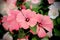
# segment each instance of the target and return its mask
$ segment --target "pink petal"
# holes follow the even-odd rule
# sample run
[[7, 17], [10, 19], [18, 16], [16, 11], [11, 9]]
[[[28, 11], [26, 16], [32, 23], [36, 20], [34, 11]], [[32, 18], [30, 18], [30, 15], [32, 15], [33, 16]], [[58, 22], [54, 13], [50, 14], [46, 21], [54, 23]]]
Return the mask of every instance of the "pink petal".
[[38, 22], [41, 22], [43, 18], [43, 15], [39, 14], [37, 14], [37, 18], [36, 18]]
[[29, 10], [31, 9], [24, 10], [26, 9], [22, 9], [22, 14], [23, 12], [24, 17], [29, 18], [35, 18], [36, 14], [36, 12]]
[[7, 3], [9, 4], [13, 3], [11, 4], [16, 4], [17, 0], [7, 0]]
[[2, 24], [5, 30], [8, 30], [9, 28], [9, 24], [7, 22]]
[[31, 9], [24, 10], [26, 9], [22, 9], [22, 14], [23, 12], [24, 16], [29, 18], [34, 17], [36, 16], [36, 12], [29, 10]]
[[29, 28], [29, 25], [25, 22], [24, 21], [20, 23], [22, 28], [27, 29]]
[[14, 20], [10, 22], [10, 26], [9, 29], [12, 30], [19, 30], [19, 26], [17, 22]]
[[21, 12], [18, 14], [17, 15], [17, 19], [16, 17], [17, 22], [21, 22], [25, 21], [25, 18]]
[[47, 35], [50, 39], [53, 35], [52, 31], [50, 32], [48, 32]]
[[31, 10], [29, 9], [25, 10], [27, 9], [22, 9], [22, 14], [23, 12], [24, 17], [30, 17]]
[[49, 16], [44, 16], [42, 22], [42, 23], [46, 24], [50, 24], [53, 23]]
[[46, 36], [46, 32], [40, 27], [40, 29], [38, 33], [38, 36], [42, 38]]
[[[44, 16], [43, 21], [41, 23], [43, 28], [47, 29], [45, 30], [51, 31], [53, 27], [53, 23], [51, 19], [47, 16]], [[47, 20], [46, 21], [46, 19], [47, 19]]]
[[31, 0], [32, 4], [38, 4], [40, 0]]
[[7, 21], [15, 20], [16, 19], [16, 15], [20, 12], [17, 10], [9, 10], [8, 17], [7, 16]]
[[55, 0], [48, 0], [49, 5], [50, 4], [54, 3]]
[[36, 32], [37, 34], [40, 30], [40, 28], [37, 24], [37, 28]]
[[15, 16], [13, 14], [7, 17], [7, 21], [14, 20], [15, 18]]
[[2, 21], [2, 22], [6, 22], [7, 20], [7, 16], [3, 16]]
[[37, 20], [33, 18], [32, 17], [28, 23], [31, 27], [35, 26], [37, 24]]
[[48, 31], [53, 31], [51, 30], [53, 29], [48, 26], [44, 26], [42, 27]]

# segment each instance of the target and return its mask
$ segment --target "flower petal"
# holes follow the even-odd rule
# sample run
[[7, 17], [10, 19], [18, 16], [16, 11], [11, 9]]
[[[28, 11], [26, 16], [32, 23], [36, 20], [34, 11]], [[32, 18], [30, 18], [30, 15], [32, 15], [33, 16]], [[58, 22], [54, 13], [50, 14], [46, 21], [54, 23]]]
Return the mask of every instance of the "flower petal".
[[[48, 31], [52, 31], [53, 27], [53, 23], [51, 19], [47, 16], [44, 16], [44, 17], [41, 23], [43, 28], [44, 28]], [[47, 19], [47, 20], [46, 21], [46, 19]]]
[[45, 30], [40, 27], [40, 29], [38, 33], [38, 36], [42, 38], [46, 36], [46, 32], [44, 31]]
[[29, 25], [25, 22], [24, 21], [20, 23], [22, 28], [24, 29], [28, 29], [29, 27]]
[[18, 14], [17, 15], [17, 19], [16, 17], [17, 22], [20, 22], [25, 21], [25, 18], [21, 12]]
[[37, 20], [33, 18], [32, 17], [28, 23], [31, 27], [35, 26], [37, 24]]

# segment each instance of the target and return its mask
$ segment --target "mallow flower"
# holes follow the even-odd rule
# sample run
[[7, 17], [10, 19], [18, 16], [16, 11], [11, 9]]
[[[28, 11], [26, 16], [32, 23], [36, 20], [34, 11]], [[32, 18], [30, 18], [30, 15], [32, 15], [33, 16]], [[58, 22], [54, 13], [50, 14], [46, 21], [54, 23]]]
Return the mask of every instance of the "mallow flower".
[[2, 22], [4, 23], [2, 24], [5, 30], [8, 30], [12, 32], [14, 30], [19, 30], [19, 26], [20, 27], [17, 22], [16, 19], [16, 15], [20, 12], [17, 10], [10, 10], [8, 14], [8, 16], [3, 16]]
[[[53, 28], [53, 23], [49, 16], [46, 16], [46, 15], [43, 16], [43, 15], [40, 14], [37, 14], [37, 19], [38, 19], [38, 22], [37, 22], [37, 35], [42, 38], [46, 36], [48, 32], [51, 32]], [[45, 31], [45, 30], [47, 30]], [[46, 32], [47, 31], [47, 33]]]
[[25, 10], [27, 9], [22, 9], [18, 15], [17, 13], [17, 18], [16, 19], [19, 24], [20, 24], [21, 28], [27, 29], [31, 26], [32, 28], [35, 24], [36, 25], [37, 22], [36, 17], [36, 12], [32, 11], [29, 9]]

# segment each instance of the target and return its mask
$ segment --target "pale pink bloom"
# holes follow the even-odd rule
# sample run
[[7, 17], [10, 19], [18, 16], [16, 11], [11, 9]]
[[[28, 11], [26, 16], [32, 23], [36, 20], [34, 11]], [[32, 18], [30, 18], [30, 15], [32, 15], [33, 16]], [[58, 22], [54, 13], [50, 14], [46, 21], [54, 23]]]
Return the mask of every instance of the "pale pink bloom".
[[8, 8], [13, 9], [17, 9], [16, 4], [17, 0], [7, 0], [7, 4]]
[[48, 3], [51, 4], [55, 2], [55, 0], [48, 0]]
[[10, 32], [5, 33], [3, 36], [3, 40], [13, 40], [13, 38], [9, 33]]
[[17, 8], [16, 4], [17, 0], [7, 0], [7, 2], [6, 3], [9, 9], [17, 9]]
[[16, 18], [17, 22], [19, 22], [19, 24], [20, 24], [22, 28], [26, 29], [30, 27], [28, 26], [34, 27], [32, 26], [36, 25], [37, 22], [36, 17], [36, 13], [35, 12], [30, 10], [31, 9], [24, 10], [26, 9], [22, 9], [21, 14], [20, 12], [17, 16], [17, 20]]
[[31, 0], [31, 3], [33, 4], [37, 4], [41, 1], [39, 0]]
[[[37, 23], [38, 25], [37, 25], [37, 34], [39, 37], [45, 37], [46, 36], [46, 32], [44, 31], [47, 30], [48, 32], [51, 32], [53, 27], [53, 23], [52, 23], [52, 20], [50, 19], [51, 18], [45, 15], [44, 17], [43, 15], [40, 14], [37, 14], [38, 23]], [[44, 30], [44, 29], [46, 29]]]
[[17, 10], [18, 9], [16, 5], [16, 0], [7, 0], [7, 2], [2, 2], [1, 6], [0, 4], [0, 8], [1, 10], [0, 11], [3, 16], [8, 14], [10, 9]]
[[52, 31], [50, 32], [48, 32], [47, 35], [50, 39], [53, 35], [52, 32]]
[[16, 20], [16, 16], [19, 12], [16, 10], [10, 10], [10, 13], [8, 13], [9, 15], [7, 16], [3, 16], [3, 21], [2, 19], [3, 25], [3, 26], [5, 29], [10, 31], [15, 30], [19, 30], [19, 26], [20, 27], [17, 22]]
[[9, 4], [13, 4], [16, 5], [17, 0], [7, 0], [8, 5]]

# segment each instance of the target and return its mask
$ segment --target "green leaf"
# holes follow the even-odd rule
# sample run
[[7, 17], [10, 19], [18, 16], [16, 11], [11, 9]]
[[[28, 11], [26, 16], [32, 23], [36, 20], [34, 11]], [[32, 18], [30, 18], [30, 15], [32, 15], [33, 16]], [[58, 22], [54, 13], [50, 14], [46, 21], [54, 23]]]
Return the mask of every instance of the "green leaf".
[[41, 40], [38, 36], [34, 35], [32, 36], [32, 40]]
[[35, 33], [36, 33], [37, 25], [33, 26], [35, 27], [30, 27], [31, 30]]
[[23, 38], [25, 35], [24, 30], [22, 29], [19, 30], [18, 38]]
[[54, 19], [53, 21], [54, 25], [57, 25], [56, 21]]
[[30, 8], [30, 2], [26, 2], [25, 4], [26, 8]]
[[59, 36], [60, 38], [60, 30], [59, 30], [55, 28], [54, 30], [54, 34], [55, 36]]
[[1, 29], [0, 32], [2, 32]]
[[45, 15], [48, 15], [48, 12], [46, 12]]
[[48, 37], [44, 37], [46, 38], [40, 39], [43, 40], [49, 40]]
[[33, 37], [32, 40], [37, 40], [37, 38], [35, 37]]
[[17, 1], [16, 5], [19, 6], [23, 3], [19, 0], [17, 0]]
[[57, 19], [58, 24], [60, 24], [60, 18]]
[[36, 7], [35, 9], [33, 6], [32, 10], [38, 13], [39, 8]]
[[41, 11], [40, 9], [40, 13], [43, 14], [44, 14], [42, 9]]

